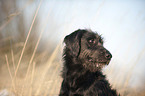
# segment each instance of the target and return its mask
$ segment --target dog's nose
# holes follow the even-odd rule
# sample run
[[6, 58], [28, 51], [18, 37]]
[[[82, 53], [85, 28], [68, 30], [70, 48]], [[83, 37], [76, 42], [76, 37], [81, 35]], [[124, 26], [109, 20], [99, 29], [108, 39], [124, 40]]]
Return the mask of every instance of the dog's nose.
[[106, 52], [105, 55], [105, 56], [107, 59], [111, 59], [112, 57], [111, 53], [110, 52]]

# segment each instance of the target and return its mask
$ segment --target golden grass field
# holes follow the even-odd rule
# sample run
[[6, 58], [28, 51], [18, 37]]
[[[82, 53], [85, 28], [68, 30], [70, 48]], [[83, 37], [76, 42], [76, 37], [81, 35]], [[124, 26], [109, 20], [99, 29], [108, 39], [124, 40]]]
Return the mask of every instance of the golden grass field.
[[[46, 21], [43, 28], [42, 28], [40, 32], [36, 33], [33, 29], [36, 28], [35, 24], [39, 9], [41, 5], [41, 1], [40, 3], [36, 9], [33, 19], [29, 28], [28, 32], [20, 32], [18, 36], [12, 36], [14, 35], [8, 33], [8, 36], [2, 36], [2, 33], [0, 33], [0, 64], [0, 96], [57, 96], [59, 93], [60, 88], [62, 79], [61, 77], [62, 63], [63, 63], [62, 58], [62, 54], [63, 46], [62, 41], [61, 39], [59, 43], [54, 43], [50, 41], [44, 42], [41, 41], [43, 32], [47, 26], [48, 19], [47, 15]], [[145, 89], [144, 84], [142, 90], [135, 88], [133, 88], [129, 87], [129, 82], [133, 73], [132, 73], [134, 66], [133, 66], [125, 76], [120, 74], [118, 77], [117, 72], [121, 72], [123, 71], [120, 71], [125, 69], [124, 67], [120, 67], [117, 71], [115, 66], [114, 66], [116, 62], [112, 60], [109, 66], [104, 69], [103, 71], [107, 76], [107, 77], [113, 88], [116, 88], [121, 95], [122, 96], [145, 96]], [[2, 23], [0, 27], [0, 32], [4, 32], [1, 30], [7, 29], [11, 30], [8, 26], [12, 26], [13, 18], [17, 16], [21, 12], [17, 12], [9, 15], [7, 20], [5, 21], [7, 22]], [[41, 51], [40, 51], [38, 47], [42, 47], [39, 45], [45, 45], [47, 46], [42, 46], [43, 47]], [[23, 30], [23, 25], [22, 28]], [[114, 74], [115, 71], [115, 76]]]
[[[4, 55], [3, 54], [4, 58], [1, 56], [3, 63], [4, 63], [2, 67], [1, 65], [1, 70], [0, 77], [2, 77], [0, 81], [0, 89], [6, 89], [13, 93], [17, 96], [35, 96], [47, 96], [48, 94], [51, 96], [56, 95], [58, 94], [61, 81], [60, 74], [61, 65], [61, 61], [55, 57], [59, 56], [58, 55], [58, 48], [60, 48], [60, 46], [57, 46], [57, 47], [51, 55], [49, 57], [45, 52], [43, 53], [37, 53], [36, 52], [35, 57], [36, 58], [30, 56], [31, 54], [22, 57], [22, 58], [18, 69], [17, 70], [19, 60], [15, 58], [20, 58], [21, 53], [14, 55], [13, 51]], [[33, 62], [32, 60], [31, 62], [32, 58], [34, 59]]]

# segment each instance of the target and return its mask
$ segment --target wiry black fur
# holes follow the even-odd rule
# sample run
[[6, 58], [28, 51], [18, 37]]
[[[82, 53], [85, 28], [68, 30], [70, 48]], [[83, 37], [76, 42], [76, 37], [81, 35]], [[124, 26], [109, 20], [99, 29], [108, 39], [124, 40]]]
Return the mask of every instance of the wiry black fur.
[[108, 64], [112, 57], [111, 53], [106, 49], [103, 46], [103, 42], [102, 38], [98, 34], [88, 30], [81, 30], [79, 29], [69, 35], [65, 37], [64, 41], [66, 45], [64, 49], [64, 53], [63, 55], [64, 61], [64, 65], [62, 73], [63, 82], [62, 83], [60, 92], [59, 96], [117, 96], [117, 94], [115, 90], [111, 89], [110, 85], [103, 74], [102, 74], [101, 70], [104, 65]]

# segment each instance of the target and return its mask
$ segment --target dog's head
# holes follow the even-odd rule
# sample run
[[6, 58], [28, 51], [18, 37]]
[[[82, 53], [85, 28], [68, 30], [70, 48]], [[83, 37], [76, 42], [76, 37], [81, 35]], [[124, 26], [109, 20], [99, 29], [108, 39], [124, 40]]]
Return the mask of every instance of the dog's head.
[[66, 45], [66, 49], [68, 49], [70, 54], [73, 58], [77, 59], [78, 62], [82, 62], [80, 63], [84, 66], [83, 67], [89, 70], [94, 72], [98, 70], [102, 69], [103, 66], [107, 64], [109, 64], [110, 61], [112, 57], [111, 53], [106, 49], [103, 46], [103, 41], [100, 35], [98, 35], [98, 34], [88, 30], [78, 30], [65, 37], [64, 41]]

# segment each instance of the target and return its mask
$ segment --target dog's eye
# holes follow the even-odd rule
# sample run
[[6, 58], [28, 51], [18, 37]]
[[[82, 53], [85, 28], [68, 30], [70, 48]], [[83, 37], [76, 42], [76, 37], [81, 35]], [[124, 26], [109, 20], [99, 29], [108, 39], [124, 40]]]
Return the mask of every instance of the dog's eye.
[[97, 42], [93, 39], [91, 39], [87, 42], [94, 44]]

